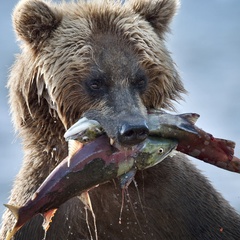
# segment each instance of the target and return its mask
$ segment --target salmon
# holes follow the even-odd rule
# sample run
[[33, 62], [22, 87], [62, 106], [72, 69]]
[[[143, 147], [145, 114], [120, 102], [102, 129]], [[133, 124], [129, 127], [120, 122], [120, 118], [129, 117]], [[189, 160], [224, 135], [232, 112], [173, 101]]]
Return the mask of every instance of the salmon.
[[[212, 134], [206, 132], [195, 125], [200, 115], [196, 113], [171, 114], [161, 110], [152, 109], [148, 111], [148, 121], [149, 135], [169, 139], [173, 139], [178, 141], [178, 145], [176, 150], [195, 158], [224, 169], [235, 172], [240, 173], [240, 159], [234, 156], [235, 143], [233, 141], [219, 138], [215, 138]], [[90, 120], [84, 117], [74, 124], [64, 135], [67, 140], [71, 140], [73, 138], [77, 138], [79, 142], [90, 141], [104, 133], [104, 131], [101, 127], [101, 124], [94, 120]]]
[[150, 135], [170, 139], [175, 139], [179, 142], [176, 150], [195, 158], [224, 169], [235, 172], [240, 173], [240, 159], [234, 156], [235, 143], [233, 141], [224, 139], [216, 138], [211, 134], [206, 132], [195, 125], [196, 120], [199, 118], [199, 115], [195, 113], [191, 113], [175, 115], [170, 114], [160, 110], [150, 110], [149, 113], [148, 123]]
[[138, 170], [142, 170], [146, 168], [151, 167], [158, 163], [168, 156], [177, 146], [177, 141], [166, 139], [150, 137], [141, 144], [133, 148], [120, 150], [111, 145], [110, 144], [109, 139], [105, 134], [86, 144], [71, 156], [70, 166], [69, 163], [69, 157], [65, 158], [50, 174], [42, 184], [32, 196], [24, 205], [20, 207], [9, 205], [5, 205], [14, 215], [16, 217], [17, 221], [12, 231], [8, 231], [7, 240], [8, 240], [29, 220], [34, 216], [38, 214], [43, 214], [46, 221], [48, 222], [45, 227], [47, 231], [50, 220], [59, 206], [73, 197], [78, 195], [98, 185], [120, 176], [124, 176], [129, 172]]
[[222, 168], [240, 173], [240, 159], [234, 156], [235, 143], [229, 140], [216, 138], [195, 125], [199, 115], [195, 113], [188, 113], [175, 115], [159, 110], [149, 110], [148, 115], [148, 119], [149, 137], [142, 143], [136, 146], [129, 148], [119, 148], [113, 139], [109, 139], [106, 134], [100, 123], [94, 120], [90, 120], [86, 117], [82, 118], [71, 127], [67, 131], [64, 136], [69, 143], [69, 154], [50, 174], [28, 201], [20, 207], [5, 204], [13, 213], [17, 220], [13, 229], [8, 233], [7, 240], [8, 240], [29, 220], [38, 213], [42, 214], [47, 222], [44, 230], [47, 230], [52, 217], [59, 206], [68, 200], [83, 193], [99, 184], [106, 182], [119, 176], [122, 189], [126, 188], [132, 180], [137, 170], [143, 170], [159, 163], [176, 150], [193, 157]]

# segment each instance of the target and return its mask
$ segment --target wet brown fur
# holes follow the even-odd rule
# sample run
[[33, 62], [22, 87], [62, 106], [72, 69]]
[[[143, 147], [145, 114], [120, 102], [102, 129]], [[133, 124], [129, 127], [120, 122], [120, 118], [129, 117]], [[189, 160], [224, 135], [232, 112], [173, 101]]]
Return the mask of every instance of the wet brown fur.
[[[139, 113], [144, 117], [148, 108], [172, 108], [173, 101], [178, 101], [185, 91], [170, 55], [164, 44], [165, 34], [168, 30], [169, 24], [178, 6], [178, 0], [138, 1], [131, 1], [124, 4], [108, 1], [101, 1], [55, 4], [38, 0], [22, 0], [14, 10], [13, 21], [18, 38], [22, 41], [22, 51], [12, 69], [8, 85], [13, 123], [23, 143], [24, 157], [23, 165], [15, 180], [11, 194], [9, 204], [21, 206], [31, 195], [43, 181], [54, 167], [67, 155], [67, 147], [63, 137], [65, 130], [75, 122], [88, 109], [97, 109], [105, 113], [110, 128], [131, 109], [131, 114]], [[122, 216], [122, 225], [118, 223], [121, 205], [121, 192], [117, 183], [113, 181], [90, 191], [93, 207], [96, 215], [99, 239], [237, 239], [240, 235], [240, 218], [230, 205], [216, 192], [208, 182], [182, 154], [174, 158], [167, 159], [153, 168], [138, 173], [136, 179], [137, 189], [132, 183], [129, 187], [130, 202], [125, 204]], [[46, 239], [66, 240], [91, 239], [86, 224], [84, 206], [78, 199], [74, 198], [61, 206], [54, 219]], [[94, 97], [88, 93], [84, 82], [95, 74], [95, 70], [99, 73], [104, 72], [107, 77], [107, 86], [112, 91], [104, 98]], [[37, 216], [17, 233], [15, 239], [43, 239], [41, 216]], [[7, 210], [3, 216], [0, 240], [5, 239], [6, 232], [12, 228], [15, 221], [14, 216]], [[138, 94], [128, 88], [136, 85], [136, 75], [139, 71], [148, 78], [148, 84], [143, 93]], [[115, 131], [108, 130], [114, 137]]]

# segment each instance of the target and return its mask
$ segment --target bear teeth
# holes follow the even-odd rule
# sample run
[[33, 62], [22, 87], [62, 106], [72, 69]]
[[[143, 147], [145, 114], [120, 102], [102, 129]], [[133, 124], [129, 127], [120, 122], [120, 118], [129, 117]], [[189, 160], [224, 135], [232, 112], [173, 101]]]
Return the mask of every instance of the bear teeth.
[[113, 145], [115, 141], [114, 139], [110, 138], [110, 145]]

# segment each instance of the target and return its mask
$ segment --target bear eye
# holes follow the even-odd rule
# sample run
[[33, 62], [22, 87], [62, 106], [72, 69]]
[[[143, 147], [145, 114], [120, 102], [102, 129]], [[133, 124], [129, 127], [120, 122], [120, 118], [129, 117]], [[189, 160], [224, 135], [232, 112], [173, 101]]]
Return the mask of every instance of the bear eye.
[[133, 84], [134, 88], [136, 88], [142, 93], [144, 92], [147, 86], [147, 79], [145, 78], [142, 78], [135, 80]]
[[142, 69], [139, 69], [136, 74], [135, 77], [135, 78], [132, 83], [132, 84], [134, 88], [139, 90], [142, 93], [146, 90], [148, 81], [147, 77], [145, 73]]
[[102, 82], [98, 79], [95, 79], [91, 81], [89, 85], [89, 87], [93, 90], [100, 90], [102, 86]]
[[140, 88], [145, 87], [146, 83], [145, 79], [142, 79], [137, 82], [137, 86]]
[[91, 78], [93, 79], [88, 79], [85, 83], [86, 89], [90, 96], [97, 97], [99, 97], [105, 94], [107, 90], [106, 87], [104, 79], [100, 78]]

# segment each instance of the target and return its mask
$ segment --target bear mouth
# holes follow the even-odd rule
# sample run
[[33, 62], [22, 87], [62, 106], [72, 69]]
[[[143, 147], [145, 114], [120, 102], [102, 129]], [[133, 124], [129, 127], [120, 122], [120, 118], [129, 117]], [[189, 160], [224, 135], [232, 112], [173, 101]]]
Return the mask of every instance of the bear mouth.
[[[89, 119], [85, 117], [83, 117], [68, 129], [64, 135], [65, 140], [68, 141], [68, 153], [69, 157], [73, 156], [74, 155], [76, 151], [80, 150], [84, 145], [94, 141], [101, 136], [106, 134], [105, 130], [103, 128], [98, 121]], [[133, 152], [137, 150], [141, 143], [133, 146], [123, 146], [118, 143], [115, 138], [108, 136], [108, 141], [104, 138], [105, 144], [109, 144], [114, 148], [115, 148], [119, 151], [123, 152], [131, 149]]]

